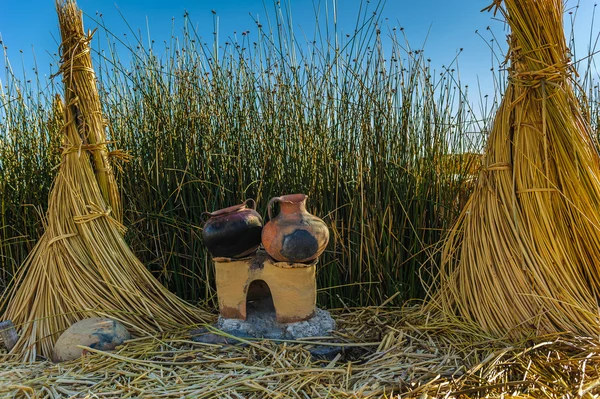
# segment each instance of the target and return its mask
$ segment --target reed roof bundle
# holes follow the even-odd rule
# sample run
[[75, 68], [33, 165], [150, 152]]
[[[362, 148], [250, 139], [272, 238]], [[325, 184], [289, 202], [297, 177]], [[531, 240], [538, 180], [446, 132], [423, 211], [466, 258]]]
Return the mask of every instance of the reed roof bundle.
[[123, 238], [124, 227], [121, 223], [121, 209], [118, 190], [109, 158], [105, 129], [91, 61], [89, 44], [91, 36], [84, 33], [81, 14], [74, 1], [60, 1], [56, 3], [62, 39], [61, 55], [65, 102], [64, 111], [64, 145], [61, 163], [49, 198], [45, 232], [28, 257], [2, 297], [3, 320], [12, 320], [21, 337], [11, 352], [21, 360], [34, 361], [38, 356], [49, 357], [54, 343], [62, 331], [80, 319], [95, 316], [109, 316], [124, 323], [127, 328], [137, 335], [195, 324], [206, 319], [209, 314], [186, 303], [164, 288], [134, 255]]
[[562, 0], [497, 0], [490, 8], [504, 16], [511, 30], [509, 37], [509, 83], [493, 125], [477, 187], [452, 230], [444, 246], [437, 290], [430, 298], [429, 307], [462, 323], [471, 323], [496, 336], [522, 338], [534, 335], [563, 332], [598, 337], [600, 330], [598, 306], [600, 298], [600, 161], [589, 123], [575, 94], [574, 70], [564, 35]]

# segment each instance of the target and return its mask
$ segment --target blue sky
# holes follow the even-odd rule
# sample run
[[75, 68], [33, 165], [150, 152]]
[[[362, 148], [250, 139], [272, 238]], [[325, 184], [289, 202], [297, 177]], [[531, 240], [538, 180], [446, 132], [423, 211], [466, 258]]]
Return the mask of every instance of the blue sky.
[[[464, 49], [458, 59], [461, 79], [472, 88], [480, 82], [484, 93], [492, 90], [490, 69], [492, 56], [488, 44], [493, 35], [485, 28], [489, 26], [499, 42], [504, 45], [506, 32], [502, 23], [494, 20], [491, 13], [479, 11], [490, 4], [491, 0], [387, 0], [382, 14], [389, 27], [402, 27], [412, 48], [424, 48], [436, 68], [446, 65], [454, 59], [460, 48]], [[273, 10], [272, 0], [205, 0], [201, 1], [185, 0], [79, 0], [78, 5], [85, 13], [94, 18], [100, 13], [111, 32], [121, 37], [125, 34], [131, 35], [129, 29], [146, 32], [148, 26], [151, 35], [158, 43], [169, 39], [173, 22], [178, 35], [185, 10], [189, 13], [199, 32], [208, 42], [212, 41], [214, 10], [219, 20], [219, 39], [224, 41], [235, 32], [250, 30], [251, 35], [257, 33], [253, 17], [264, 21], [267, 13], [264, 9]], [[29, 74], [34, 64], [34, 56], [41, 75], [51, 75], [50, 65], [57, 50], [58, 25], [53, 0], [0, 0], [0, 33], [13, 69], [17, 71], [24, 69]], [[581, 38], [578, 45], [583, 49], [579, 53], [584, 54], [591, 31], [596, 35], [600, 30], [600, 22], [598, 17], [593, 18], [594, 0], [567, 0], [567, 9], [575, 10], [574, 6], [579, 4], [576, 26], [576, 37]], [[282, 0], [290, 4], [296, 33], [305, 32], [310, 38], [315, 22], [315, 6], [324, 9], [326, 3], [331, 7], [331, 0]], [[348, 33], [353, 30], [361, 4], [361, 0], [337, 0], [339, 29]], [[86, 17], [85, 28], [92, 29], [98, 25]], [[369, 7], [374, 7], [378, 0], [371, 0]], [[4, 67], [4, 60], [0, 60], [0, 66]], [[590, 31], [594, 18], [596, 23]], [[3, 71], [0, 80], [5, 80]]]

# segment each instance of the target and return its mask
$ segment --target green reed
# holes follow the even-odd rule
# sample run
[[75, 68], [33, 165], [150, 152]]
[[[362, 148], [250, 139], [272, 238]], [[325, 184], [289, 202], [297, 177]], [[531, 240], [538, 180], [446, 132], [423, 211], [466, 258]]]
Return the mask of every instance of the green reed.
[[33, 77], [16, 78], [5, 55], [6, 68], [0, 91], [0, 287], [4, 288], [19, 266], [32, 248], [43, 229], [43, 216], [54, 173], [53, 169], [60, 161], [60, 128], [58, 116], [54, 109], [53, 96], [56, 90], [51, 81], [44, 91], [34, 89], [43, 85], [35, 68]]
[[[257, 24], [258, 35], [239, 33], [237, 38], [204, 43], [186, 15], [181, 32], [160, 45], [130, 36], [126, 52], [115, 50], [125, 44], [102, 28], [94, 44], [101, 99], [109, 126], [110, 139], [132, 156], [130, 162], [118, 164], [128, 230], [126, 238], [137, 255], [161, 281], [180, 296], [190, 300], [215, 303], [212, 262], [201, 241], [201, 214], [254, 198], [266, 222], [266, 204], [270, 197], [299, 192], [308, 194], [308, 211], [323, 218], [330, 228], [331, 241], [320, 261], [318, 274], [319, 304], [327, 306], [377, 305], [397, 293], [394, 302], [421, 297], [439, 256], [435, 247], [464, 204], [472, 185], [472, 156], [448, 168], [451, 154], [479, 151], [488, 125], [476, 122], [457, 72], [451, 69], [434, 72], [423, 49], [411, 49], [402, 32], [384, 27], [379, 9], [362, 9], [354, 35], [342, 35], [333, 20], [317, 20], [314, 40], [296, 39], [287, 10], [275, 7], [270, 23]], [[1, 218], [0, 264], [5, 282], [14, 273], [43, 229], [41, 216], [60, 155], [60, 125], [51, 104], [59, 79], [38, 93], [8, 72], [1, 99], [0, 124], [0, 184]]]

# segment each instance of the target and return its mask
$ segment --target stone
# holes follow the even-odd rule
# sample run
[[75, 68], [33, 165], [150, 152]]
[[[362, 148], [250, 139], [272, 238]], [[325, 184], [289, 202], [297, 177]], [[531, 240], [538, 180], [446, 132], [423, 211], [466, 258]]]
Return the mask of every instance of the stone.
[[269, 307], [269, 300], [263, 300], [250, 304], [253, 308], [248, 314], [246, 320], [232, 319], [224, 318], [220, 316], [216, 324], [217, 328], [231, 335], [239, 337], [246, 337], [288, 340], [294, 340], [303, 338], [328, 336], [331, 331], [335, 329], [335, 322], [327, 310], [316, 309], [314, 316], [306, 320], [290, 323], [280, 323], [277, 319], [275, 311]]
[[318, 345], [319, 346], [314, 346], [308, 349], [312, 356], [314, 360], [325, 360], [330, 361], [334, 360], [337, 355], [342, 353], [344, 348], [340, 346]]
[[245, 343], [230, 336], [247, 339], [296, 340], [301, 343], [303, 339], [307, 339], [307, 349], [315, 360], [331, 360], [344, 351], [342, 346], [315, 345], [310, 342], [310, 338], [329, 336], [336, 326], [335, 322], [328, 311], [320, 309], [316, 309], [314, 316], [308, 320], [292, 323], [278, 323], [272, 302], [269, 298], [258, 301], [248, 303], [248, 316], [246, 320], [224, 318], [220, 316], [215, 326], [218, 329], [228, 334], [229, 336], [222, 335], [205, 328], [190, 331], [191, 339], [196, 342], [211, 344], [246, 346]]
[[[244, 347], [248, 345], [235, 338], [232, 338], [227, 336], [212, 332], [206, 328], [201, 328], [189, 331], [191, 338], [194, 342], [199, 342], [208, 344], [227, 345], [236, 345]], [[237, 337], [240, 338], [253, 338], [252, 336], [246, 335], [240, 333]]]
[[76, 359], [82, 356], [84, 349], [77, 346], [84, 346], [103, 351], [109, 351], [131, 338], [130, 334], [124, 326], [119, 322], [110, 318], [96, 317], [81, 320], [75, 323], [64, 332], [58, 339], [53, 349], [52, 360], [55, 362], [62, 362]]

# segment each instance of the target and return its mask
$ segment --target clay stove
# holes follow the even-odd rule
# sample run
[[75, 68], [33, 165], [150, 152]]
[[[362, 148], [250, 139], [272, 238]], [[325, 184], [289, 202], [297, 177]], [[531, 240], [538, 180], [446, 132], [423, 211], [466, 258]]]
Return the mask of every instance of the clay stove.
[[[316, 308], [316, 271], [317, 259], [326, 247], [329, 237], [328, 228], [322, 220], [308, 213], [305, 208], [306, 194], [295, 194], [272, 198], [268, 206], [270, 220], [262, 231], [262, 235], [252, 234], [263, 224], [260, 216], [255, 210], [255, 201], [247, 200], [243, 204], [204, 214], [210, 217], [203, 231], [203, 239], [213, 257], [220, 316], [216, 324], [217, 328], [235, 337], [246, 337], [276, 339], [294, 339], [328, 335], [336, 326], [328, 311]], [[205, 329], [196, 331], [195, 340], [206, 342], [222, 342], [221, 338]], [[281, 212], [274, 218], [271, 206], [276, 203], [280, 204]], [[262, 243], [266, 250], [254, 250]]]
[[276, 320], [280, 323], [293, 323], [307, 320], [314, 316], [316, 307], [316, 261], [308, 264], [283, 262], [278, 262], [269, 257], [265, 251], [258, 251], [254, 256], [242, 259], [214, 258], [216, 277], [216, 285], [221, 318], [247, 320], [247, 302], [266, 300], [270, 293], [275, 310]]

